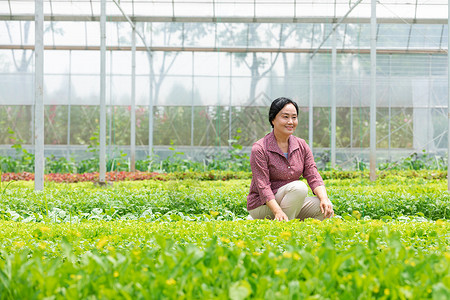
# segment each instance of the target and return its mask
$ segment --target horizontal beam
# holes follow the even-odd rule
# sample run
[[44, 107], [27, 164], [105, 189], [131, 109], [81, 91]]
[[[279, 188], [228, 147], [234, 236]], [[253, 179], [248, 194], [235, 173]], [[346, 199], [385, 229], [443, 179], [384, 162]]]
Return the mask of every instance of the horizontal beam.
[[[236, 53], [252, 53], [256, 52], [283, 53], [313, 53], [316, 49], [306, 48], [261, 48], [231, 47], [218, 48], [212, 47], [176, 47], [152, 46], [154, 47], [149, 47], [150, 51], [181, 52], [213, 52]], [[377, 54], [447, 54], [447, 49], [410, 49], [377, 49]], [[46, 50], [67, 50], [80, 51], [100, 51], [100, 46], [50, 46], [48, 45], [43, 48]], [[0, 45], [0, 50], [34, 50], [34, 45]], [[370, 48], [364, 49], [350, 48], [342, 49], [337, 49], [337, 53], [360, 54], [370, 54]], [[131, 46], [107, 46], [107, 51], [131, 51]], [[332, 49], [320, 49], [317, 53], [330, 53]], [[145, 51], [149, 50], [145, 47], [139, 46], [141, 47], [136, 47], [136, 51]]]
[[[195, 107], [199, 108], [204, 107], [223, 107], [225, 108], [231, 106], [228, 104], [202, 104], [190, 105], [180, 104], [164, 103], [154, 104], [154, 107]], [[432, 109], [436, 109], [447, 110], [447, 106], [438, 105], [434, 106], [426, 107], [414, 107], [411, 103], [411, 105], [377, 105], [377, 110], [381, 108], [387, 109], [389, 108], [400, 109], [409, 108]], [[69, 106], [73, 107], [82, 106], [95, 106], [99, 107], [99, 104], [91, 104], [57, 103], [46, 103], [45, 106], [55, 105], [60, 106]], [[370, 109], [370, 103], [356, 106], [348, 105], [341, 105], [337, 104], [337, 107], [341, 108]], [[20, 106], [33, 106], [33, 103], [0, 103], [0, 107], [11, 106], [15, 107]], [[265, 105], [239, 105], [233, 104], [232, 107], [268, 107]], [[107, 103], [107, 106], [130, 106], [130, 103], [121, 103], [111, 104]], [[330, 108], [330, 106], [322, 104], [318, 105], [314, 104], [314, 108]], [[307, 104], [298, 103], [298, 106], [302, 108], [308, 108]], [[148, 104], [136, 104], [136, 106], [141, 107], [148, 107]], [[439, 114], [446, 117], [447, 113], [444, 111]]]
[[[294, 18], [290, 17], [220, 17], [183, 17], [161, 16], [129, 16], [133, 22], [169, 22], [192, 23], [336, 23], [339, 18], [323, 16], [313, 17], [298, 17]], [[447, 19], [436, 18], [378, 18], [376, 23], [381, 24], [447, 24]], [[88, 21], [99, 22], [101, 16], [84, 15], [44, 15], [44, 21]], [[7, 21], [34, 21], [34, 15], [30, 14], [8, 15], [10, 14], [0, 14], [0, 20]], [[341, 23], [348, 24], [370, 24], [370, 18], [366, 17], [356, 18], [352, 17], [348, 17]], [[107, 17], [108, 22], [128, 22], [124, 16], [120, 15], [112, 15]]]

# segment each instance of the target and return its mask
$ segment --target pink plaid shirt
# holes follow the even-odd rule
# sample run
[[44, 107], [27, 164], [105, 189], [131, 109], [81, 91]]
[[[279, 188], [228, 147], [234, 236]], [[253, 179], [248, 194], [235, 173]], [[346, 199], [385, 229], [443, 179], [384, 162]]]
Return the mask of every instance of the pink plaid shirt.
[[278, 145], [273, 131], [255, 143], [251, 149], [250, 162], [252, 173], [252, 178], [249, 195], [247, 197], [247, 210], [251, 210], [256, 208], [275, 198], [274, 196], [280, 187], [293, 181], [299, 180], [302, 175], [307, 181], [312, 191], [318, 186], [324, 185], [322, 178], [319, 174], [311, 151], [305, 140], [291, 135], [289, 138], [288, 158], [286, 158]]

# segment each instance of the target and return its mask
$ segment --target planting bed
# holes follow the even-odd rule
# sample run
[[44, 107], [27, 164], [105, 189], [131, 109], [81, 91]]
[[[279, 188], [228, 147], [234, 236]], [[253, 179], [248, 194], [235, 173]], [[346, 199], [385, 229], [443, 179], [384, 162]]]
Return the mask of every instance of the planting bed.
[[326, 179], [327, 189], [335, 208], [337, 217], [321, 222], [315, 220], [282, 222], [246, 220], [245, 199], [250, 183], [249, 179], [218, 180], [176, 179], [115, 182], [105, 189], [90, 182], [64, 184], [47, 182], [45, 191], [33, 192], [33, 182], [17, 181], [2, 183], [0, 193], [0, 299], [108, 299], [112, 298], [165, 299], [384, 299], [448, 299], [450, 295], [450, 227], [450, 201], [445, 182], [437, 173], [428, 172], [385, 174], [373, 183], [364, 176], [347, 175], [337, 179]]

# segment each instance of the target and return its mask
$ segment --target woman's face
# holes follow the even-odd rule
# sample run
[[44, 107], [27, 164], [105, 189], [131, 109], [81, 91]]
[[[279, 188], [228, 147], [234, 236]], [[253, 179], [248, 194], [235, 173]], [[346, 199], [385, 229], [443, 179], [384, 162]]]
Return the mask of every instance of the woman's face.
[[287, 136], [293, 134], [298, 124], [297, 111], [294, 105], [289, 103], [283, 107], [276, 116], [274, 120], [272, 121], [274, 128], [275, 133]]

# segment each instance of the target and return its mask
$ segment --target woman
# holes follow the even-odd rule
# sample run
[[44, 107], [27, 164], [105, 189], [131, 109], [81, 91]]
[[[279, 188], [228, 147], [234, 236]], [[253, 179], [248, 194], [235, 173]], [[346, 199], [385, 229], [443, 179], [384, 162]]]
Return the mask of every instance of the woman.
[[[250, 162], [253, 176], [247, 201], [247, 209], [253, 219], [262, 219], [267, 218], [285, 221], [297, 218], [303, 220], [307, 218], [315, 218], [321, 220], [333, 216], [333, 206], [328, 198], [324, 183], [317, 169], [311, 150], [304, 140], [293, 135], [298, 123], [298, 105], [290, 99], [282, 97], [273, 101], [269, 111], [269, 122], [274, 130], [255, 143], [251, 149]], [[305, 183], [298, 180], [301, 176], [305, 178], [316, 197], [307, 197], [308, 189]]]

